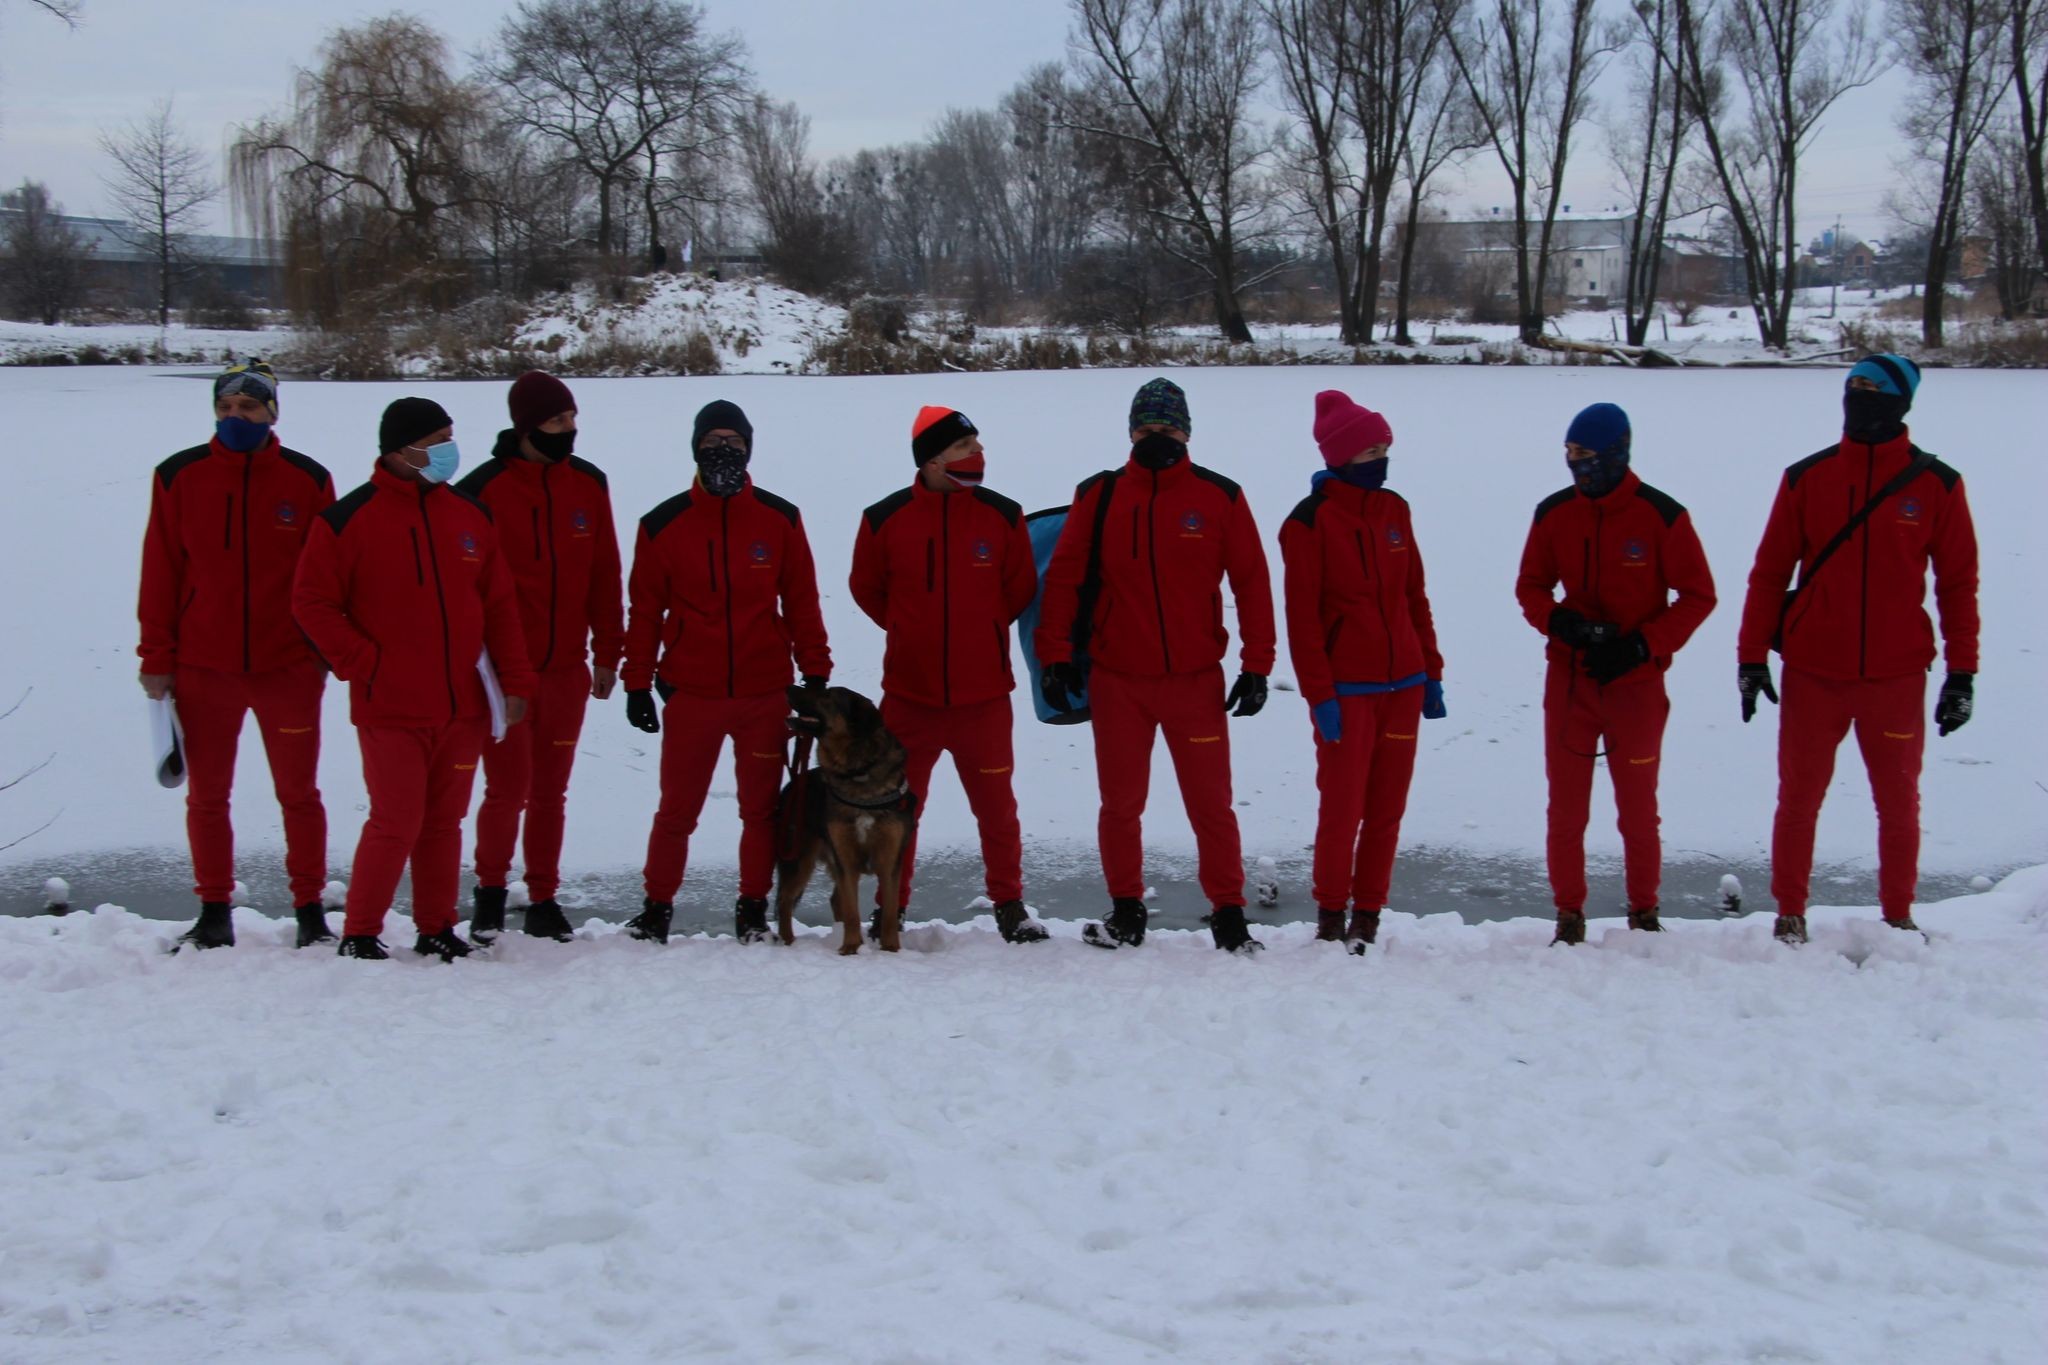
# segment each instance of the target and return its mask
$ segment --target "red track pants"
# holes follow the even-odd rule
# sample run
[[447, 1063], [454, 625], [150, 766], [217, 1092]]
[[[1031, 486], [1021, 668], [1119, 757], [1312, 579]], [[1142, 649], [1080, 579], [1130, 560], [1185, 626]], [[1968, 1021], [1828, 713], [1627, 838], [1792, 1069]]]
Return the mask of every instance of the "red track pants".
[[413, 917], [420, 934], [443, 932], [454, 928], [460, 870], [461, 824], [470, 804], [480, 754], [489, 737], [489, 718], [476, 716], [433, 727], [363, 726], [357, 728], [371, 810], [357, 846], [347, 900], [344, 933], [349, 936], [378, 935], [407, 863], [411, 865]]
[[1779, 747], [1779, 790], [1772, 845], [1772, 892], [1780, 914], [1803, 914], [1807, 908], [1817, 819], [1834, 770], [1837, 750], [1853, 726], [1866, 768], [1877, 813], [1880, 905], [1886, 918], [1908, 918], [1916, 892], [1920, 830], [1919, 783], [1925, 744], [1925, 674], [1917, 673], [1881, 680], [1836, 682], [1788, 667], [1783, 670]]
[[1606, 688], [1575, 674], [1569, 663], [1553, 663], [1547, 672], [1545, 696], [1546, 767], [1549, 785], [1547, 860], [1555, 906], [1561, 911], [1582, 912], [1587, 898], [1584, 835], [1589, 818], [1595, 756], [1604, 747], [1615, 796], [1624, 853], [1628, 908], [1644, 911], [1658, 906], [1661, 863], [1657, 790], [1662, 738], [1670, 707], [1662, 675], [1646, 665]]
[[293, 906], [318, 902], [326, 879], [326, 818], [317, 782], [321, 702], [326, 673], [318, 663], [250, 675], [180, 665], [173, 680], [175, 704], [184, 735], [187, 776], [187, 827], [195, 877], [195, 892], [202, 901], [229, 902], [234, 884], [234, 840], [230, 814], [230, 797], [245, 714], [255, 711], [283, 818], [287, 869]]
[[1089, 692], [1101, 802], [1097, 836], [1106, 881], [1112, 898], [1144, 896], [1142, 821], [1148, 796], [1155, 731], [1164, 732], [1185, 808], [1197, 840], [1199, 883], [1213, 906], [1242, 906], [1245, 879], [1239, 829], [1233, 809], [1224, 683], [1220, 665], [1196, 672], [1151, 676], [1124, 675], [1095, 664], [1089, 676]]
[[732, 699], [703, 698], [676, 692], [663, 708], [660, 803], [652, 824], [644, 873], [645, 895], [656, 902], [673, 902], [684, 880], [689, 844], [706, 801], [720, 751], [728, 737], [733, 743], [735, 779], [742, 829], [739, 852], [739, 894], [744, 897], [766, 897], [772, 885], [775, 857], [775, 808], [786, 765], [788, 701], [783, 689]]
[[[885, 694], [880, 710], [884, 724], [906, 749], [906, 781], [922, 806], [929, 792], [932, 773], [942, 752], [949, 752], [979, 830], [987, 896], [997, 904], [1022, 899], [1021, 832], [1014, 790], [1013, 711], [1009, 695], [969, 706], [950, 708], [930, 707]], [[910, 904], [916, 848], [916, 832], [913, 828], [902, 859], [901, 904]]]
[[475, 869], [479, 885], [505, 887], [524, 812], [525, 885], [531, 901], [552, 900], [559, 888], [567, 789], [590, 692], [591, 673], [585, 663], [543, 672], [523, 723], [510, 727], [503, 741], [486, 745], [483, 755], [485, 795], [476, 817]]
[[1341, 739], [1333, 744], [1316, 737], [1317, 781], [1320, 799], [1312, 869], [1312, 891], [1317, 908], [1378, 910], [1386, 904], [1399, 834], [1414, 768], [1424, 688], [1414, 686], [1390, 692], [1340, 697]]

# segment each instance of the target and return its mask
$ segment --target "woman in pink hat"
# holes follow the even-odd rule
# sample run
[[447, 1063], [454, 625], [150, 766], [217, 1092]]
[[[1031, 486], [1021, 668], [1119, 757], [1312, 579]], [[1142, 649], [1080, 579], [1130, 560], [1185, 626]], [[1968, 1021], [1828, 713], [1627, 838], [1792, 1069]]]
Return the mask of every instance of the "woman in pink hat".
[[1375, 939], [1386, 896], [1415, 760], [1418, 722], [1446, 716], [1441, 679], [1443, 670], [1408, 503], [1384, 486], [1393, 434], [1385, 418], [1333, 390], [1316, 395], [1314, 435], [1326, 466], [1311, 477], [1311, 492], [1291, 513], [1281, 529], [1288, 642], [1300, 688], [1312, 716], [1320, 799], [1312, 874], [1319, 940], [1342, 941], [1360, 955]]

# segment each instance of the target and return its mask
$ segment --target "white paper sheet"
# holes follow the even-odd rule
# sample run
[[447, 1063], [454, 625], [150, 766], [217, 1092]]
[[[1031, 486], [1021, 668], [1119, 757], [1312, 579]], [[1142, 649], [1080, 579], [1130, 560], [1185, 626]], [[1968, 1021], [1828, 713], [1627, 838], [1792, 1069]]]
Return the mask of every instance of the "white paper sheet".
[[487, 651], [480, 654], [477, 666], [485, 688], [491, 719], [491, 735], [493, 742], [501, 742], [507, 731], [505, 697], [500, 683]]
[[185, 784], [186, 776], [182, 729], [173, 699], [168, 696], [148, 701], [151, 733], [151, 748], [154, 772], [159, 785], [165, 788], [176, 788]]

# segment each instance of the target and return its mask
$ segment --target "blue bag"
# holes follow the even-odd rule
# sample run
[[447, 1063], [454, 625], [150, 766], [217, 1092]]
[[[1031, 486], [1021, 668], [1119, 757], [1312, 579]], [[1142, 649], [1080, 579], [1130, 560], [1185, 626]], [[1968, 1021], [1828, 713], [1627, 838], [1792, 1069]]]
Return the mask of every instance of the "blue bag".
[[[1062, 712], [1049, 705], [1040, 685], [1042, 667], [1035, 650], [1033, 638], [1041, 613], [1047, 571], [1072, 505], [1029, 513], [1026, 522], [1038, 575], [1038, 591], [1017, 622], [1021, 651], [1038, 720], [1050, 724], [1076, 724], [1090, 720], [1085, 682], [1071, 709]], [[1089, 641], [1092, 635], [1094, 608], [1100, 593], [1102, 537], [1109, 504], [1120, 469], [1106, 474], [1096, 508], [1094, 531], [1086, 575], [1079, 590], [1074, 635], [1074, 660], [1086, 676], [1090, 664]]]

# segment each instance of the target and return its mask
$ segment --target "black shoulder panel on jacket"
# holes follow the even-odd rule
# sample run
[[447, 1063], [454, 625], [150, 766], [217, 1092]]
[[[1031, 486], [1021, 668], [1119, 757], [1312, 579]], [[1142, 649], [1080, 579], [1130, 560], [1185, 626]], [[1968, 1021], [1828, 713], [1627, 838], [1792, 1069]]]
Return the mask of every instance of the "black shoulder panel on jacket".
[[1575, 488], [1565, 488], [1547, 497], [1536, 506], [1533, 522], [1538, 524], [1551, 512], [1572, 500], [1576, 495]]
[[580, 457], [571, 455], [566, 462], [572, 468], [592, 479], [602, 488], [608, 492], [608, 478], [598, 466]]
[[913, 496], [913, 490], [907, 486], [896, 491], [865, 509], [863, 516], [871, 534], [878, 534], [886, 522], [896, 513], [909, 504]]
[[1786, 483], [1788, 487], [1795, 486], [1807, 471], [1826, 459], [1839, 453], [1840, 445], [1836, 444], [1823, 449], [1789, 466], [1785, 472]]
[[209, 443], [187, 449], [167, 458], [158, 465], [156, 471], [162, 487], [167, 491], [176, 476], [185, 468], [208, 455], [212, 449]]
[[1077, 504], [1086, 492], [1100, 482], [1108, 478], [1117, 471], [1107, 470], [1102, 470], [1091, 475], [1076, 486], [1075, 493], [1075, 503]]
[[[1940, 481], [1946, 491], [1953, 492], [1961, 477], [1959, 472], [1936, 456], [1930, 470]], [[1916, 445], [1913, 449], [1915, 455], [1931, 454], [1920, 450]]]
[[1638, 485], [1637, 496], [1648, 503], [1657, 511], [1666, 527], [1671, 527], [1686, 511], [1683, 505], [1660, 490], [1646, 483]]
[[753, 490], [756, 500], [764, 506], [781, 514], [793, 525], [800, 525], [800, 512], [796, 505], [781, 497], [756, 486]]
[[641, 518], [641, 527], [645, 534], [651, 538], [657, 537], [673, 520], [692, 505], [692, 491], [686, 490], [657, 505]]
[[322, 510], [320, 515], [337, 535], [342, 533], [350, 519], [378, 492], [374, 484], [366, 482]]
[[459, 499], [474, 507], [485, 516], [486, 520], [494, 522], [494, 517], [489, 507], [473, 495], [455, 485], [446, 485], [449, 492]]
[[488, 485], [508, 467], [503, 459], [493, 455], [455, 483], [453, 487], [473, 499], [480, 499]]
[[1299, 502], [1289, 514], [1286, 520], [1299, 523], [1313, 530], [1318, 511], [1326, 497], [1321, 491], [1313, 491]]
[[1196, 476], [1213, 484], [1221, 489], [1229, 501], [1235, 503], [1241, 496], [1240, 484], [1203, 466], [1193, 465], [1190, 471]]
[[280, 446], [279, 455], [288, 463], [311, 479], [317, 488], [327, 488], [331, 486], [331, 476], [326, 468], [310, 457], [292, 449]]
[[1014, 527], [1023, 515], [1021, 505], [999, 494], [985, 488], [977, 487], [971, 490], [972, 496], [978, 501], [992, 508], [1002, 515], [1006, 523]]

